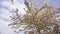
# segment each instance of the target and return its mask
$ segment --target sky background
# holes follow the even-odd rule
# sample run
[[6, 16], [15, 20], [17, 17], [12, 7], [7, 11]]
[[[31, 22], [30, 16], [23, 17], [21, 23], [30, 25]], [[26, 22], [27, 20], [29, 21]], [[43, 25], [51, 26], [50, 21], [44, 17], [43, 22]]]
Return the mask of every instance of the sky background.
[[[23, 34], [23, 32], [17, 33], [13, 32], [13, 30], [7, 26], [9, 25], [7, 24], [11, 23], [10, 17], [8, 17], [12, 14], [10, 13], [11, 9], [13, 9], [15, 10], [17, 8], [18, 8], [20, 12], [18, 12], [22, 14], [22, 15], [26, 12], [22, 9], [26, 7], [25, 6], [23, 3], [24, 0], [14, 0], [14, 5], [12, 5], [11, 0], [0, 0], [0, 32], [3, 34]], [[60, 6], [60, 0], [49, 0], [44, 2], [48, 3], [48, 5], [53, 6], [57, 8], [59, 8]], [[39, 2], [39, 0], [34, 0], [34, 3], [35, 1], [38, 5], [42, 6], [42, 4], [43, 3]], [[30, 0], [28, 0], [28, 1], [29, 1]]]

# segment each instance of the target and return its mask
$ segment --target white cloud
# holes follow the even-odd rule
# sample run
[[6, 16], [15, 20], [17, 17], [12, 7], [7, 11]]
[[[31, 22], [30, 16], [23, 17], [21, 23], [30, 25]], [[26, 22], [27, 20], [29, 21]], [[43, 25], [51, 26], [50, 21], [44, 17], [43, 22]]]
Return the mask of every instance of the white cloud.
[[[8, 9], [5, 8], [0, 8], [1, 13], [0, 13], [0, 29], [1, 31], [0, 32], [2, 32], [2, 34], [16, 34], [16, 33], [14, 33], [8, 26], [9, 23], [10, 23], [9, 21], [6, 21], [1, 18], [4, 18], [8, 20], [11, 18], [9, 17], [11, 14], [9, 10], [14, 9], [15, 10], [17, 8], [19, 9], [19, 13], [21, 13], [23, 15], [26, 12], [22, 9], [25, 8], [25, 5], [23, 3], [19, 3], [19, 1], [16, 0], [14, 0], [14, 4], [12, 5], [12, 4], [10, 0], [7, 1], [5, 0], [1, 2], [1, 5], [8, 8]], [[8, 10], [8, 9], [10, 9]]]
[[[26, 12], [22, 9], [26, 7], [25, 6], [23, 3], [20, 3], [16, 0], [14, 0], [14, 4], [11, 3], [11, 0], [10, 2], [6, 1], [2, 2], [2, 5], [9, 8], [11, 10], [12, 9], [16, 9], [17, 7], [22, 14], [25, 13]], [[22, 13], [22, 12], [23, 12], [23, 13]]]
[[0, 19], [0, 32], [3, 34], [16, 34], [18, 33], [14, 33], [7, 25], [9, 22], [4, 21]]
[[10, 22], [5, 21], [1, 19], [0, 20], [0, 33], [5, 34], [23, 34], [23, 32], [17, 33], [15, 33], [12, 29], [8, 27], [8, 25]]
[[11, 18], [9, 16], [11, 15], [9, 11], [10, 10], [4, 9], [6, 8], [1, 8], [0, 12], [1, 10], [0, 17], [8, 19]]

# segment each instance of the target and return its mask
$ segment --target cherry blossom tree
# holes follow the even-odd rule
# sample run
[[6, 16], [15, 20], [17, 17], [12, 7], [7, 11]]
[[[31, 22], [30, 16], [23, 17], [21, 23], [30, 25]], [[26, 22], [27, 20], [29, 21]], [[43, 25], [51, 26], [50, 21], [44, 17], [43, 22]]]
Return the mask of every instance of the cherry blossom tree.
[[[59, 24], [58, 26], [59, 22], [56, 18], [57, 18], [57, 17], [56, 13], [57, 15], [60, 11], [60, 8], [55, 9], [54, 7], [50, 6], [46, 3], [41, 7], [39, 7], [36, 3], [31, 0], [29, 1], [31, 2], [28, 2], [25, 0], [24, 3], [26, 6], [26, 10], [24, 7], [24, 9], [26, 13], [27, 14], [22, 15], [18, 13], [19, 11], [17, 7], [15, 11], [12, 11], [12, 14], [14, 15], [10, 16], [11, 18], [12, 21], [13, 19], [13, 23], [12, 23], [8, 25], [12, 27], [10, 28], [15, 28], [14, 32], [17, 32], [24, 31], [24, 34], [59, 34], [60, 32], [59, 26], [60, 28]], [[22, 28], [21, 29], [21, 27], [22, 27]]]

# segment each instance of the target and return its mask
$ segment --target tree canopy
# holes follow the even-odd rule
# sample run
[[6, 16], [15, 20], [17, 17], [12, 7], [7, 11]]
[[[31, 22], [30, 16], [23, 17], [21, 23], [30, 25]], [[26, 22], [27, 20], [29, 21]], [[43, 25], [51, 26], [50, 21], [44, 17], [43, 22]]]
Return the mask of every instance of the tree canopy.
[[[60, 8], [58, 8], [56, 9], [53, 7], [48, 5], [46, 2], [42, 7], [39, 7], [35, 2], [32, 1], [32, 0], [30, 0], [30, 2], [28, 2], [25, 0], [24, 4], [26, 5], [26, 9], [24, 8], [25, 12], [27, 13], [21, 16], [21, 15], [20, 16], [18, 12], [19, 12], [19, 9], [18, 8], [16, 9], [17, 10], [12, 12], [13, 14], [12, 16], [10, 16], [12, 21], [13, 20], [13, 23], [9, 24], [9, 26], [11, 26], [12, 28], [15, 28], [14, 32], [17, 32], [17, 29], [19, 33], [20, 31], [24, 31], [24, 34], [59, 34], [60, 33], [60, 30], [59, 27], [60, 27], [60, 25], [58, 25], [60, 23], [60, 21], [56, 19], [57, 18], [57, 15], [56, 14], [58, 14], [60, 12]], [[23, 29], [20, 29], [21, 26]], [[27, 10], [26, 9], [27, 9]]]

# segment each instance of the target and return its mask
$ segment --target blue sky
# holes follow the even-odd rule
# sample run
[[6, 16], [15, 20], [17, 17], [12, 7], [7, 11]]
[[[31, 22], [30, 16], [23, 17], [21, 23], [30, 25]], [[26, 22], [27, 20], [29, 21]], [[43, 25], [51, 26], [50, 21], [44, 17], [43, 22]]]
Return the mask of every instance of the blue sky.
[[[0, 0], [0, 22], [1, 24], [0, 24], [1, 26], [0, 26], [0, 30], [2, 30], [2, 32], [5, 32], [3, 33], [4, 34], [6, 33], [6, 34], [16, 34], [7, 26], [11, 21], [9, 16], [12, 14], [10, 12], [12, 8], [15, 9], [18, 8], [22, 15], [26, 12], [22, 9], [25, 8], [25, 5], [23, 4], [23, 0], [14, 0], [14, 3], [16, 4], [12, 5], [10, 0]], [[50, 5], [56, 7], [56, 8], [59, 8], [60, 7], [60, 0], [48, 0], [48, 1], [44, 1]], [[41, 6], [43, 5], [41, 2], [39, 2], [39, 0], [34, 0], [38, 5], [41, 5]], [[19, 34], [23, 34], [23, 32], [21, 32]], [[6, 30], [4, 31], [4, 30]], [[22, 11], [22, 12], [21, 11]], [[8, 33], [7, 33], [8, 32]]]

